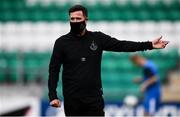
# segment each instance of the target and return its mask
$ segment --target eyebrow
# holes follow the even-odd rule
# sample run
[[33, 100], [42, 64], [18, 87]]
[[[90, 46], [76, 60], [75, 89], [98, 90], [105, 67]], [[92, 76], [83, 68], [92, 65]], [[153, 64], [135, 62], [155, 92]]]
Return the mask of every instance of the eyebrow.
[[69, 19], [83, 19], [80, 17], [72, 17]]

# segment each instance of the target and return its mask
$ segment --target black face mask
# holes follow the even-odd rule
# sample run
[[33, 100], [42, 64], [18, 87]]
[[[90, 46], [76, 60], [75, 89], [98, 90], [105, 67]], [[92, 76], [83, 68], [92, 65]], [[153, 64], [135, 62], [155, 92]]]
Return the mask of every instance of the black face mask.
[[85, 21], [80, 21], [82, 22], [70, 22], [71, 32], [76, 33], [74, 34], [79, 34], [86, 28], [86, 24]]

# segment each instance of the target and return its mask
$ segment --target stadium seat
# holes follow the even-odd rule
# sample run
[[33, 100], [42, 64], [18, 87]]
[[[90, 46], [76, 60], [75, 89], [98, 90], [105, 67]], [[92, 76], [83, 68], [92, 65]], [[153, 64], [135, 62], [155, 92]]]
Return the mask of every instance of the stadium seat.
[[20, 75], [18, 71], [20, 69], [21, 61], [22, 60], [18, 59], [18, 53], [16, 52], [10, 52], [6, 54], [5, 57], [7, 60], [7, 67], [8, 73], [6, 74], [9, 74], [9, 78], [10, 82], [15, 82], [20, 78], [19, 75]]
[[0, 83], [5, 81], [6, 80], [6, 76], [7, 64], [7, 60], [5, 59], [5, 55], [3, 51], [0, 51]]

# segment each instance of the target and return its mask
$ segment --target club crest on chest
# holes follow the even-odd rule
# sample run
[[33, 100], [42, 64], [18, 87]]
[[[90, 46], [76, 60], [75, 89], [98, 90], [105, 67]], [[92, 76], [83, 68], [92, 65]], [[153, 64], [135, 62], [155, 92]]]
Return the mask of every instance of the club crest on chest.
[[98, 49], [98, 47], [94, 40], [93, 40], [90, 46], [90, 48], [93, 52], [94, 51]]

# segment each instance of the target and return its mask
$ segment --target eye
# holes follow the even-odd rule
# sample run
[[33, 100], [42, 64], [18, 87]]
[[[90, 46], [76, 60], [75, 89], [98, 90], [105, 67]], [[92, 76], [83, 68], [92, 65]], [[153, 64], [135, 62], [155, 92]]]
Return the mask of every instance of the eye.
[[69, 18], [72, 20], [76, 19], [72, 17], [73, 18]]

